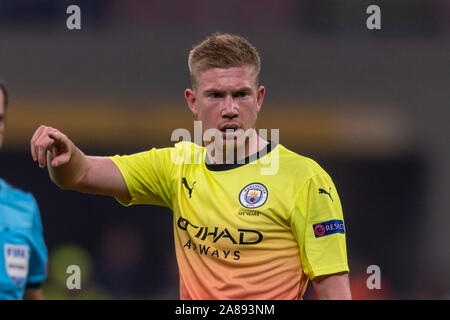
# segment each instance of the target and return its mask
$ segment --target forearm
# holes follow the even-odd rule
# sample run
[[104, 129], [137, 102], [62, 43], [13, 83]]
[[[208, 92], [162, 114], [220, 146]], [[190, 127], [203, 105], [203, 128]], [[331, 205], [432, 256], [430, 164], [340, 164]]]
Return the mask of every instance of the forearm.
[[319, 299], [324, 300], [352, 300], [351, 294], [349, 280], [347, 273], [341, 273], [339, 274], [329, 275], [315, 278], [312, 282], [314, 286], [315, 291]]
[[42, 125], [35, 132], [31, 140], [30, 147], [32, 155], [34, 161], [39, 163], [40, 168], [48, 168], [49, 175], [51, 180], [62, 189], [68, 189], [85, 193], [98, 194], [117, 197], [121, 199], [129, 199], [130, 197], [126, 183], [120, 171], [113, 161], [107, 157], [87, 156], [79, 149], [75, 145], [69, 138], [58, 130], [47, 126]]

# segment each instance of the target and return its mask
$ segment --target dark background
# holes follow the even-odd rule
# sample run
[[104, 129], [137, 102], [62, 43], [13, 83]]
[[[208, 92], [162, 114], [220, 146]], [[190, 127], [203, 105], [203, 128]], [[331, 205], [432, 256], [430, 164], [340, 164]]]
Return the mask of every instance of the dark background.
[[[448, 299], [450, 295], [450, 261], [449, 212], [450, 152], [448, 142], [450, 51], [450, 2], [445, 0], [375, 1], [288, 0], [282, 1], [255, 0], [222, 2], [201, 0], [181, 1], [23, 1], [2, 0], [0, 4], [0, 75], [10, 91], [5, 147], [0, 156], [0, 176], [11, 184], [33, 193], [39, 203], [49, 252], [49, 278], [44, 288], [46, 298], [131, 298], [172, 299], [178, 297], [178, 282], [173, 243], [171, 212], [165, 208], [150, 206], [122, 207], [114, 199], [59, 190], [33, 162], [29, 153], [29, 141], [35, 129], [42, 124], [54, 126], [69, 135], [85, 153], [95, 155], [125, 154], [173, 144], [169, 136], [175, 128], [192, 128], [192, 118], [183, 97], [183, 90], [190, 86], [187, 59], [190, 48], [215, 31], [235, 33], [245, 36], [258, 48], [262, 61], [261, 83], [267, 91], [259, 122], [260, 128], [280, 128], [280, 143], [300, 154], [313, 158], [332, 176], [341, 197], [346, 225], [351, 284], [354, 299]], [[67, 265], [78, 264], [82, 270], [82, 290], [70, 291], [65, 287]], [[66, 7], [75, 3], [81, 7], [82, 30], [69, 31], [66, 27]], [[380, 5], [382, 30], [366, 29], [366, 8], [372, 4]], [[366, 285], [368, 265], [377, 265], [381, 268], [382, 290], [367, 290]], [[316, 298], [310, 286], [305, 298]]]

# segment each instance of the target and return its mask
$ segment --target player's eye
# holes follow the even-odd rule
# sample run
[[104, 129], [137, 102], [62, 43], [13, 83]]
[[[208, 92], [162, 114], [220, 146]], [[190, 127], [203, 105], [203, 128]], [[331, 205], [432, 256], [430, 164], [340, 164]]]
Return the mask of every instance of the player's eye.
[[219, 98], [224, 97], [222, 96], [224, 95], [219, 92], [212, 92], [208, 94], [208, 97], [215, 98]]
[[243, 91], [239, 91], [241, 92], [236, 92], [238, 93], [234, 94], [234, 97], [238, 97], [238, 98], [242, 97], [246, 97], [247, 96], [247, 92]]

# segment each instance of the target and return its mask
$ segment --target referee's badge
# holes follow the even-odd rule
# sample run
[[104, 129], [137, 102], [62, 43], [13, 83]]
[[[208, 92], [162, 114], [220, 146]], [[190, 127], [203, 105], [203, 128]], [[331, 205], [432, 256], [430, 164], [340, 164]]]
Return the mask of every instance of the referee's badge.
[[29, 259], [29, 255], [28, 246], [24, 245], [8, 244], [4, 244], [4, 256], [6, 271], [9, 277], [16, 287], [20, 288], [24, 286], [26, 282], [28, 274]]
[[239, 195], [239, 200], [242, 206], [246, 208], [252, 209], [253, 208], [257, 208], [263, 205], [266, 201], [268, 197], [268, 193], [267, 189], [263, 184], [259, 183], [253, 183], [248, 185], [242, 189]]

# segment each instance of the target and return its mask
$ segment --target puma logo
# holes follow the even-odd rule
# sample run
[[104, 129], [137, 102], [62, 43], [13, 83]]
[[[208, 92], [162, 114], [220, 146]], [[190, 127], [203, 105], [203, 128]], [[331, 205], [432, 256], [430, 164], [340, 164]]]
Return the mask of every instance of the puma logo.
[[334, 203], [333, 197], [332, 199], [330, 192], [331, 194], [331, 188], [330, 186], [329, 192], [328, 192], [321, 188], [319, 188], [319, 194], [327, 194]]
[[191, 198], [192, 193], [194, 186], [196, 182], [195, 180], [193, 183], [192, 188], [190, 188], [185, 177], [182, 178], [182, 183], [188, 190], [189, 194], [189, 198]]

